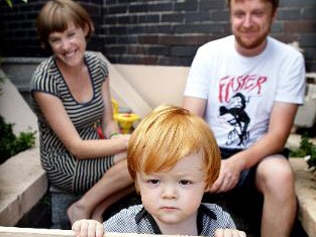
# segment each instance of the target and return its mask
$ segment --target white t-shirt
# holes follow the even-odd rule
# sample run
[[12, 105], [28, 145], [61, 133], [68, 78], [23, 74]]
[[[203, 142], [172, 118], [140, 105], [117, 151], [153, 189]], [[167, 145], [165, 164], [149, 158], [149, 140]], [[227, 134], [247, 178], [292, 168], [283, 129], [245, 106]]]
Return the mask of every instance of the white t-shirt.
[[188, 96], [206, 99], [207, 103], [206, 109], [204, 117], [212, 129], [220, 147], [235, 148], [247, 148], [267, 132], [270, 115], [274, 101], [298, 104], [303, 104], [305, 88], [305, 67], [303, 55], [293, 48], [270, 37], [267, 38], [267, 45], [264, 51], [259, 55], [252, 57], [246, 57], [239, 54], [235, 48], [235, 40], [234, 36], [229, 36], [221, 39], [209, 42], [199, 48], [192, 64], [188, 78], [184, 94]]

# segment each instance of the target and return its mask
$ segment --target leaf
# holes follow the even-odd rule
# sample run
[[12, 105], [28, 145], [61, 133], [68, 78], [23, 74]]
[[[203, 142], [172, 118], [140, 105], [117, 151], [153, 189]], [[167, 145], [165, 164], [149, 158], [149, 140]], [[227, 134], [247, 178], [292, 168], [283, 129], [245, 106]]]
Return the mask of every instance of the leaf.
[[11, 9], [13, 6], [11, 0], [6, 0], [6, 2], [9, 6]]
[[[12, 8], [13, 7], [12, 0], [5, 0], [9, 7]], [[27, 3], [27, 0], [21, 0], [25, 3]]]

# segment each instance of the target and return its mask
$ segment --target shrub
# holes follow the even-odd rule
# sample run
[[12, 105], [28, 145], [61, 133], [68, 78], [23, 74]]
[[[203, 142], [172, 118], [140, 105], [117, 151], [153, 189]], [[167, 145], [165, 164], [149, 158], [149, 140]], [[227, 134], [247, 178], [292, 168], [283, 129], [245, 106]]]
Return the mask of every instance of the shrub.
[[290, 156], [295, 157], [304, 157], [308, 165], [308, 168], [315, 172], [316, 168], [316, 147], [311, 141], [310, 143], [310, 138], [306, 133], [302, 135], [299, 148], [297, 149], [292, 149], [290, 155]]
[[21, 132], [17, 137], [13, 132], [13, 128], [14, 124], [8, 123], [6, 123], [4, 119], [1, 115], [0, 118], [0, 165], [10, 157], [22, 151], [26, 150], [30, 148], [35, 144], [36, 132], [32, 131], [25, 132]]

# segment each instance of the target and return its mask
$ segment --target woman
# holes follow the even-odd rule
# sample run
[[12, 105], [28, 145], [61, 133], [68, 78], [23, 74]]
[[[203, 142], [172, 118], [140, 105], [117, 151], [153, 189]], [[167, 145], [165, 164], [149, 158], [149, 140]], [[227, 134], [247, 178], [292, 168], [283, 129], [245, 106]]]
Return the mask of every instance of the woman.
[[[41, 42], [53, 55], [41, 63], [34, 73], [32, 81], [32, 93], [34, 110], [38, 117], [41, 146], [41, 163], [47, 174], [50, 184], [57, 189], [74, 194], [85, 194], [68, 208], [67, 214], [71, 223], [81, 218], [91, 218], [102, 221], [103, 210], [125, 195], [133, 190], [133, 183], [128, 173], [126, 165], [126, 151], [129, 135], [118, 135], [119, 130], [113, 118], [108, 73], [105, 63], [95, 54], [86, 52], [86, 44], [94, 29], [91, 19], [83, 7], [71, 0], [50, 0], [44, 5], [39, 14], [37, 21], [37, 28]], [[100, 139], [96, 128], [97, 124], [101, 126], [104, 134], [108, 139]]]

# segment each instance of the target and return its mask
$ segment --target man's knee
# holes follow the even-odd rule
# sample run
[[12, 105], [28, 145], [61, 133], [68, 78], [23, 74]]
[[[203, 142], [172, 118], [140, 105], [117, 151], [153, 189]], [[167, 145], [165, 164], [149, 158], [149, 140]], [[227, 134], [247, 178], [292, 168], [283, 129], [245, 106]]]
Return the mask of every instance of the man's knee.
[[292, 169], [287, 159], [279, 157], [274, 158], [268, 158], [262, 161], [258, 166], [256, 173], [256, 185], [259, 190], [264, 193], [266, 191], [275, 191], [279, 192], [283, 189], [292, 189], [294, 184], [294, 174]]

